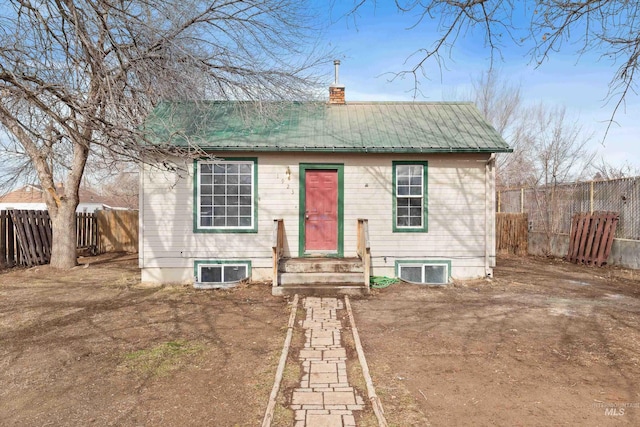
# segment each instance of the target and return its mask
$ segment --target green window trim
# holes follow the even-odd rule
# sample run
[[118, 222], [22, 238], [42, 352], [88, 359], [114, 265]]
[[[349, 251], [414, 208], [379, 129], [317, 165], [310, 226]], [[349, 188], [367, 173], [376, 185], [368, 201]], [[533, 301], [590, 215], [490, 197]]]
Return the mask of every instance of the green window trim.
[[[443, 284], [450, 283], [452, 275], [452, 271], [451, 260], [446, 260], [438, 259], [440, 260], [426, 259], [412, 259], [410, 260], [395, 260], [395, 275], [397, 278], [401, 278], [400, 275], [401, 266], [421, 266], [424, 270], [424, 266], [440, 266], [444, 265], [447, 270], [447, 279], [446, 283], [419, 282], [414, 283], [437, 284]], [[422, 274], [424, 275], [424, 271]]]
[[[421, 232], [428, 232], [428, 161], [392, 161], [392, 202], [393, 232], [406, 232], [410, 233]], [[422, 202], [420, 206], [422, 210], [422, 220], [420, 226], [398, 226], [398, 213], [397, 174], [397, 170], [399, 166], [413, 166], [413, 165], [422, 167]], [[415, 195], [409, 196], [408, 194], [405, 198], [411, 197], [416, 199]]]
[[[234, 157], [216, 160], [212, 160], [208, 158], [195, 159], [193, 163], [194, 168], [193, 179], [193, 233], [258, 233], [258, 211], [257, 207], [258, 199], [258, 159], [255, 157]], [[201, 177], [201, 165], [206, 164], [228, 164], [231, 163], [252, 163], [252, 207], [252, 224], [246, 227], [238, 226], [237, 227], [231, 226], [219, 227], [213, 226], [202, 226], [200, 222], [201, 206], [201, 199], [200, 195], [201, 187], [200, 183]]]
[[325, 254], [329, 257], [344, 257], [344, 163], [299, 163], [299, 246], [298, 257], [305, 257], [313, 256], [315, 254], [305, 252], [305, 219], [306, 197], [305, 191], [306, 185], [306, 170], [336, 170], [338, 174], [338, 244], [337, 253]]
[[[201, 282], [201, 273], [202, 267], [211, 266], [246, 266], [247, 275], [245, 278], [238, 280], [231, 281], [211, 282], [206, 283], [232, 283], [251, 278], [252, 270], [252, 262], [249, 260], [222, 260], [217, 259], [213, 260], [200, 260], [194, 261], [194, 278], [196, 282]], [[224, 276], [224, 269], [222, 273]]]

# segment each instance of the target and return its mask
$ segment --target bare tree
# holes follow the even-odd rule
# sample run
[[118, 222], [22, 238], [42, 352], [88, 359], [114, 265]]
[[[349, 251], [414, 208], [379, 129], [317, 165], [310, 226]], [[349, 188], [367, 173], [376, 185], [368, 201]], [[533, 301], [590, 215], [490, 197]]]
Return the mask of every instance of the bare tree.
[[521, 86], [513, 82], [496, 69], [492, 69], [481, 73], [472, 83], [472, 93], [468, 94], [466, 99], [473, 99], [477, 107], [483, 115], [505, 139], [514, 152], [497, 155], [497, 185], [501, 187], [511, 187], [523, 185], [531, 174], [531, 163], [532, 147], [526, 143], [525, 105], [521, 93]]
[[[142, 120], [160, 100], [202, 99], [283, 100], [303, 98], [315, 86], [314, 67], [321, 58], [309, 45], [308, 8], [299, 0], [141, 0], [9, 0], [2, 2], [0, 21], [0, 134], [6, 132], [7, 138], [0, 138], [6, 152], [14, 153], [17, 159], [10, 164], [16, 171], [33, 170], [45, 192], [47, 206], [52, 219], [54, 233], [51, 266], [67, 269], [75, 265], [75, 210], [78, 204], [78, 191], [90, 153], [118, 160], [124, 158], [148, 161], [169, 152], [184, 155], [198, 154], [196, 147], [181, 149], [146, 142]], [[63, 191], [54, 184], [59, 179], [64, 181]]]
[[[529, 51], [534, 62], [540, 64], [557, 51], [571, 49], [579, 56], [589, 52], [599, 55], [601, 60], [610, 62], [614, 70], [609, 85], [609, 98], [615, 103], [609, 127], [616, 113], [624, 104], [626, 96], [637, 91], [638, 85], [635, 74], [640, 69], [640, 8], [636, 1], [620, 0], [527, 0], [523, 1], [509, 0], [394, 0], [398, 10], [415, 15], [415, 23], [409, 28], [417, 32], [422, 25], [436, 23], [440, 36], [430, 44], [412, 54], [406, 61], [407, 68], [397, 73], [395, 77], [411, 76], [414, 80], [414, 92], [419, 93], [419, 80], [427, 75], [427, 65], [432, 59], [440, 68], [460, 37], [468, 36], [483, 37], [492, 59], [500, 57], [503, 46], [519, 46]], [[349, 14], [357, 20], [357, 11], [367, 4], [375, 4], [377, 0], [355, 0]], [[523, 15], [528, 22], [523, 27], [520, 23]]]
[[529, 178], [529, 186], [534, 190], [534, 202], [537, 206], [536, 211], [543, 213], [543, 217], [536, 220], [542, 227], [547, 239], [547, 250], [551, 253], [552, 235], [556, 233], [568, 210], [565, 204], [573, 198], [571, 186], [566, 185], [589, 176], [596, 153], [589, 150], [588, 145], [590, 138], [576, 122], [571, 122], [566, 116], [566, 109], [562, 107], [549, 107], [543, 104], [538, 104], [526, 112], [525, 143], [532, 147], [531, 166], [531, 174]]
[[609, 180], [639, 176], [640, 176], [640, 168], [632, 165], [627, 161], [620, 165], [612, 165], [603, 158], [602, 157], [594, 163], [593, 168], [595, 172], [593, 179], [600, 180]]
[[101, 195], [107, 197], [116, 206], [131, 208], [138, 208], [139, 188], [139, 175], [138, 170], [124, 170], [119, 172], [105, 183], [102, 186], [101, 191]]
[[550, 107], [541, 103], [528, 109], [526, 115], [526, 130], [525, 143], [533, 148], [533, 173], [528, 180], [531, 186], [550, 186], [574, 181], [587, 177], [595, 156], [595, 152], [590, 151], [588, 145], [592, 137], [585, 134], [581, 126], [576, 121], [570, 122], [566, 115], [566, 108], [561, 106]]

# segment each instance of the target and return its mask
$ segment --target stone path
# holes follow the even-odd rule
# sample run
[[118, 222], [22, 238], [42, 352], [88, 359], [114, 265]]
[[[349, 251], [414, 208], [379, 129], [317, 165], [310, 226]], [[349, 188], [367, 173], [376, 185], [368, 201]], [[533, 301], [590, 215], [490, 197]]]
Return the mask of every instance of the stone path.
[[295, 427], [356, 427], [353, 411], [362, 410], [364, 406], [363, 400], [349, 384], [347, 376], [345, 348], [341, 346], [341, 324], [336, 312], [343, 307], [343, 301], [336, 298], [305, 297], [306, 317], [302, 325], [305, 330], [306, 343], [299, 356], [303, 369], [303, 374], [300, 387], [294, 390], [291, 407], [295, 412]]

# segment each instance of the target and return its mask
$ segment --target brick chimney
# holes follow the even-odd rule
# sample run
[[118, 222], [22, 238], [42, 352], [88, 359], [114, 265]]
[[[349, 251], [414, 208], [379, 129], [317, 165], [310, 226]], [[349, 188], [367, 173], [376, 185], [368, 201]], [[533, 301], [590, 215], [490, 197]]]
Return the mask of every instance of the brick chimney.
[[334, 83], [330, 85], [329, 90], [329, 104], [344, 105], [345, 103], [345, 86], [340, 84], [339, 83], [339, 70], [340, 60], [334, 60], [335, 72], [335, 78]]

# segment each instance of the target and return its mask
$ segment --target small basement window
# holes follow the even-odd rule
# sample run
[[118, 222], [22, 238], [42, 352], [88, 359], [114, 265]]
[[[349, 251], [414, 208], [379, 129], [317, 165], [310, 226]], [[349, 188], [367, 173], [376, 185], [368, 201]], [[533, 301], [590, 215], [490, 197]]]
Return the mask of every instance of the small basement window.
[[413, 283], [436, 284], [445, 284], [449, 282], [451, 264], [450, 261], [405, 261], [397, 263], [397, 276], [401, 279]]
[[197, 261], [195, 265], [196, 287], [227, 287], [240, 281], [248, 278], [251, 268], [249, 262], [233, 262], [233, 263], [209, 261]]

